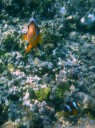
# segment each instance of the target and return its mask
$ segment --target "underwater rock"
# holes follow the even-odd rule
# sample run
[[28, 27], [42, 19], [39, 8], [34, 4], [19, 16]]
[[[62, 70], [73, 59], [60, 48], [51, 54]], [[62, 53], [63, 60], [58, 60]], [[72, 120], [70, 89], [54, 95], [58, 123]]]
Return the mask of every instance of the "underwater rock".
[[53, 64], [50, 62], [43, 62], [40, 66], [43, 68], [45, 68], [49, 70], [51, 70], [53, 68]]
[[61, 7], [59, 11], [59, 12], [62, 16], [66, 14], [66, 8], [65, 7]]
[[95, 99], [89, 95], [86, 94], [81, 92], [77, 92], [74, 97], [75, 97], [77, 101], [81, 104], [83, 108], [88, 109], [93, 109], [91, 110], [95, 111], [94, 107], [95, 109]]
[[6, 122], [3, 126], [2, 124], [1, 128], [9, 128], [18, 127], [19, 126], [18, 123], [10, 121]]
[[95, 28], [95, 15], [90, 13], [86, 15], [82, 18], [81, 18], [80, 22], [82, 26], [84, 26], [88, 29], [93, 29], [94, 26]]
[[23, 100], [28, 100], [29, 96], [29, 92], [26, 92], [24, 98], [23, 96]]

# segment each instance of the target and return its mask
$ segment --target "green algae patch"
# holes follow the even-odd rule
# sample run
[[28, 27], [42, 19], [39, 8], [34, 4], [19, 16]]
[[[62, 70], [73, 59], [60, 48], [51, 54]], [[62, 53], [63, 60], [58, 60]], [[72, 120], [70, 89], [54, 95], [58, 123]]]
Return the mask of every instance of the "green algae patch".
[[64, 99], [64, 95], [65, 93], [70, 91], [70, 85], [67, 81], [67, 83], [65, 83], [62, 85], [58, 86], [55, 92], [54, 96], [53, 101], [58, 105], [62, 103]]
[[64, 115], [64, 111], [61, 111], [56, 113], [56, 117], [59, 119], [63, 117]]
[[47, 88], [40, 89], [36, 91], [35, 92], [35, 93], [37, 100], [41, 101], [46, 100], [48, 100], [50, 95], [51, 89], [50, 87], [45, 87]]

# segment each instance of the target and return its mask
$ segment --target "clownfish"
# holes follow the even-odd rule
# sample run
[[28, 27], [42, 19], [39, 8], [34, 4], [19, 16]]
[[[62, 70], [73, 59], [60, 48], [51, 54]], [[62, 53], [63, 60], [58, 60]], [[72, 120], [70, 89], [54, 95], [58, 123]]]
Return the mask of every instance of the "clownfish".
[[79, 110], [79, 105], [75, 102], [70, 101], [68, 102], [67, 102], [66, 106], [65, 104], [63, 111], [64, 109], [64, 114], [65, 116], [74, 115], [76, 116], [78, 114]]
[[35, 49], [37, 45], [41, 40], [41, 38], [42, 34], [41, 34], [39, 29], [37, 25], [36, 26], [36, 22], [34, 18], [31, 18], [29, 23], [28, 28], [27, 34], [22, 35], [22, 39], [27, 41], [29, 44], [26, 50], [26, 53], [28, 53], [31, 49], [32, 48], [34, 47]]

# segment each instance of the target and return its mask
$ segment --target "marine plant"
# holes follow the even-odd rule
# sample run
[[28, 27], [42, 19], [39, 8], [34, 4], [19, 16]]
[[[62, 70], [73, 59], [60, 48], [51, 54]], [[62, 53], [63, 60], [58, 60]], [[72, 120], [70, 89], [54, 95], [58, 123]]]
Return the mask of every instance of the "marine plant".
[[60, 85], [56, 88], [54, 92], [53, 93], [55, 94], [51, 94], [51, 98], [52, 96], [51, 100], [51, 102], [52, 100], [55, 105], [55, 109], [58, 110], [60, 110], [60, 106], [64, 101], [65, 97], [65, 93], [70, 91], [70, 83], [68, 82], [67, 82], [63, 84], [62, 82], [62, 85]]
[[0, 102], [1, 102], [0, 105], [0, 125], [6, 121], [7, 121], [8, 117], [8, 106], [4, 103], [1, 101]]
[[10, 32], [12, 31], [8, 32], [5, 32], [3, 37], [2, 38], [2, 46], [5, 50], [6, 48], [6, 51], [9, 51], [14, 50], [14, 51], [18, 50], [19, 46], [17, 42], [17, 38], [15, 38], [15, 36], [14, 32]]
[[38, 89], [40, 90], [35, 91], [35, 94], [37, 98], [37, 100], [41, 101], [45, 100], [49, 100], [50, 92], [51, 92], [51, 88], [49, 87], [45, 87], [47, 88]]
[[64, 115], [64, 111], [61, 111], [56, 113], [56, 117], [59, 119], [63, 117]]
[[[38, 0], [37, 1], [33, 0], [1, 0], [2, 2], [1, 1], [2, 4], [0, 5], [4, 6], [7, 12], [15, 16], [19, 13], [21, 17], [30, 16], [32, 11], [37, 12], [35, 11], [39, 12], [39, 14], [43, 15], [43, 16], [48, 14], [48, 8], [50, 8], [52, 4], [52, 2], [53, 4], [55, 0], [46, 0], [42, 1]], [[20, 8], [21, 11], [20, 12], [18, 11]], [[36, 7], [36, 11], [35, 9]]]

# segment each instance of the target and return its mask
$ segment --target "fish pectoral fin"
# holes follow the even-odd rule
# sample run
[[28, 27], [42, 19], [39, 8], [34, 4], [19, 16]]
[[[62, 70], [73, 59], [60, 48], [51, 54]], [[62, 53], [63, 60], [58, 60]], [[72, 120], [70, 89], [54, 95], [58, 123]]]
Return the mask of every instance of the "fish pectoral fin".
[[27, 48], [26, 51], [27, 54], [31, 49], [33, 46], [33, 45], [34, 44], [30, 43]]
[[26, 34], [24, 35], [22, 35], [22, 39], [27, 41], [28, 39]]

